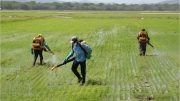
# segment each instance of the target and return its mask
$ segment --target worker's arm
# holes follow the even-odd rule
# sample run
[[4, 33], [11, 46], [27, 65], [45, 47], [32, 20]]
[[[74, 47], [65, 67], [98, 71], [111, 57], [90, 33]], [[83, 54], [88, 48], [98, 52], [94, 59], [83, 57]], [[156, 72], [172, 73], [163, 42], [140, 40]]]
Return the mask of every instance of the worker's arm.
[[139, 40], [140, 34], [138, 34], [137, 39], [138, 40]]
[[147, 34], [147, 38], [149, 42], [150, 40], [150, 39], [147, 32], [146, 31]]
[[69, 60], [69, 58], [73, 56], [74, 52], [72, 49], [69, 54], [68, 54], [64, 60], [65, 63], [67, 60]]
[[150, 41], [150, 38], [147, 36], [148, 41]]
[[67, 63], [72, 62], [70, 61], [74, 61], [75, 57], [73, 57], [67, 60], [62, 63], [59, 64], [55, 67], [59, 67], [66, 64]]
[[34, 52], [33, 48], [31, 48], [31, 49], [31, 53], [33, 56]]
[[46, 42], [43, 43], [44, 46], [46, 46], [44, 47], [48, 49], [48, 51], [52, 51], [51, 50]]
[[48, 51], [52, 53], [53, 54], [54, 54], [51, 50], [46, 42], [44, 42], [43, 45], [45, 48], [45, 50], [48, 49]]

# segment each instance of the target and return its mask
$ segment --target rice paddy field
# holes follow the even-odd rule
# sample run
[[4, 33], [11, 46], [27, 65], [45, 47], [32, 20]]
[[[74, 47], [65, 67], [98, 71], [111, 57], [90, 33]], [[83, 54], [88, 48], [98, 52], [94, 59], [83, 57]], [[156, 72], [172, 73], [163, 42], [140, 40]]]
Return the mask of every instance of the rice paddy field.
[[[180, 53], [180, 41], [179, 43], [180, 35], [180, 13], [176, 12], [112, 12], [76, 11], [4, 11], [0, 11], [1, 19], [0, 27], [1, 39], [1, 66], [0, 70], [1, 74], [0, 85], [0, 100], [3, 101], [179, 101], [180, 99], [179, 93], [180, 73], [179, 67]], [[85, 85], [81, 86], [77, 83], [77, 79], [71, 70], [72, 63], [70, 63], [51, 71], [51, 67], [54, 65], [62, 62], [71, 49], [70, 39], [74, 35], [81, 39], [84, 39], [93, 50], [91, 59], [87, 61], [87, 77]], [[33, 38], [39, 34], [42, 34], [52, 50], [55, 54], [53, 55], [44, 51], [44, 61], [46, 64], [42, 66], [40, 65], [32, 66], [33, 56], [30, 51]], [[147, 56], [139, 56], [138, 42], [136, 38], [138, 33], [144, 27], [148, 32], [151, 39], [150, 43], [155, 46], [154, 48], [147, 46]]]

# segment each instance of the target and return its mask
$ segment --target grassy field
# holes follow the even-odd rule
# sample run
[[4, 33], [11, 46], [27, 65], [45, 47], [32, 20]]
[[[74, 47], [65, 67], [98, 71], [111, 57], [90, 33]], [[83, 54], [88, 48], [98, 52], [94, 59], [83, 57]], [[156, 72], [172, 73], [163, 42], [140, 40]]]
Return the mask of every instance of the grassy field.
[[[180, 14], [175, 12], [93, 12], [74, 12], [44, 11], [1, 11], [1, 21], [0, 25], [1, 31], [1, 58], [0, 100], [3, 101], [153, 101], [179, 101], [179, 82], [180, 78], [179, 63], [179, 52], [180, 18]], [[54, 64], [60, 63], [65, 57], [71, 49], [70, 38], [74, 35], [86, 40], [93, 50], [92, 59], [87, 61], [87, 80], [84, 86], [77, 85], [77, 79], [71, 71], [71, 63], [52, 71], [50, 67]], [[32, 67], [33, 56], [30, 52], [32, 38], [38, 34], [43, 34], [50, 47], [56, 53], [53, 55], [44, 52], [44, 60], [49, 64], [45, 65]], [[147, 56], [142, 57], [138, 56], [139, 52], [136, 37], [141, 28], [147, 29], [152, 43], [155, 47], [154, 49], [147, 45]]]

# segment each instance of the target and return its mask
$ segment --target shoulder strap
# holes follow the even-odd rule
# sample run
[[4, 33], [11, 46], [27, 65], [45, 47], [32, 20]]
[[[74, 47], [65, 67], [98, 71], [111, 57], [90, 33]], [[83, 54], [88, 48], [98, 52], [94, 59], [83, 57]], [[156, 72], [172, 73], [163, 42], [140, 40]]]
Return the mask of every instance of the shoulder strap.
[[88, 54], [86, 50], [84, 49], [80, 43], [78, 43], [81, 49], [84, 51], [85, 55], [87, 55]]

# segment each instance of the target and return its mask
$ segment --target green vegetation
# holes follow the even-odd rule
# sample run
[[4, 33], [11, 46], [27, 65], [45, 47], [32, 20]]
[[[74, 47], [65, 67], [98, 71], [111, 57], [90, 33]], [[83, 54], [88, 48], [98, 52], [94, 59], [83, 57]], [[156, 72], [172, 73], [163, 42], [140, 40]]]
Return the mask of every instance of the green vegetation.
[[113, 3], [115, 4], [111, 4], [97, 3], [99, 4], [91, 3], [85, 3], [69, 2], [65, 2], [59, 3], [61, 2], [42, 3], [33, 1], [27, 2], [8, 1], [7, 1], [2, 1], [1, 4], [1, 9], [6, 10], [94, 10], [99, 11], [97, 10], [104, 11], [179, 11], [179, 7], [180, 5], [179, 3], [171, 4], [119, 4]]
[[[158, 101], [179, 101], [179, 37], [180, 33], [179, 28], [179, 13], [171, 12], [89, 12], [69, 12], [47, 11], [1, 11], [1, 77], [0, 82], [1, 88], [0, 99], [3, 101], [81, 101], [145, 101], [153, 100]], [[87, 61], [87, 81], [84, 86], [80, 86], [77, 82], [76, 78], [71, 71], [71, 63], [59, 68], [52, 72], [50, 66], [54, 65], [47, 60], [57, 59], [56, 63], [60, 63], [68, 53], [71, 47], [69, 41], [72, 35], [75, 35], [86, 40], [93, 50], [92, 59]], [[33, 56], [32, 56], [30, 51], [32, 39], [39, 33], [43, 35], [51, 48], [55, 53], [55, 57], [48, 53], [44, 53], [44, 60], [49, 62], [45, 65], [32, 67]], [[144, 57], [138, 56], [138, 44], [136, 38], [137, 34], [142, 27], [148, 30], [152, 44], [157, 48], [153, 49], [149, 46], [147, 48], [147, 56]]]

